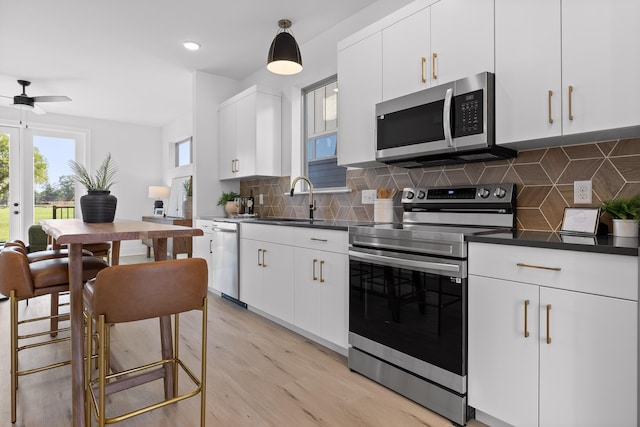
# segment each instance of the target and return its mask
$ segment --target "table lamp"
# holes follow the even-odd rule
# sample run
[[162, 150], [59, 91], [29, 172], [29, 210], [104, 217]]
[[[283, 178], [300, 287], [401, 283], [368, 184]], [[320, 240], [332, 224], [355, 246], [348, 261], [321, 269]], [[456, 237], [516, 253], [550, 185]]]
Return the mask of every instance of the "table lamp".
[[170, 188], [167, 186], [148, 186], [148, 198], [155, 199], [154, 204], [154, 214], [161, 215], [165, 212], [163, 208], [164, 206], [163, 200], [169, 197], [170, 192]]

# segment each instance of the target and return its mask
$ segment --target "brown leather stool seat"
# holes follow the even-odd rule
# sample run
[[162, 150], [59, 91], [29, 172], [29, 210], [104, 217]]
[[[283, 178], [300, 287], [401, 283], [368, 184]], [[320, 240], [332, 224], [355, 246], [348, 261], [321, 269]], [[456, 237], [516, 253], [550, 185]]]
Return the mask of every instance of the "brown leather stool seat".
[[[16, 422], [16, 393], [18, 385], [18, 377], [69, 364], [69, 361], [55, 363], [45, 366], [22, 371], [18, 371], [18, 352], [42, 345], [53, 344], [68, 340], [69, 338], [52, 339], [21, 347], [18, 346], [19, 340], [30, 339], [48, 334], [54, 336], [59, 332], [66, 330], [57, 328], [58, 320], [66, 320], [69, 315], [61, 316], [57, 315], [57, 303], [50, 316], [22, 320], [18, 319], [18, 301], [49, 294], [53, 295], [68, 290], [68, 258], [55, 258], [39, 261], [29, 262], [24, 249], [18, 245], [5, 247], [0, 253], [0, 294], [9, 295], [11, 304], [10, 313], [11, 365], [11, 421]], [[88, 280], [93, 277], [101, 270], [108, 266], [102, 259], [91, 257], [83, 257], [83, 277]], [[40, 320], [51, 320], [51, 327], [47, 332], [33, 333], [24, 336], [19, 335], [19, 325]]]
[[[199, 258], [191, 258], [139, 264], [111, 266], [99, 272], [95, 278], [86, 283], [83, 294], [87, 320], [87, 337], [92, 336], [93, 322], [89, 319], [95, 319], [98, 339], [98, 378], [92, 378], [89, 358], [85, 358], [85, 392], [88, 406], [86, 424], [90, 426], [90, 415], [94, 412], [99, 426], [121, 421], [151, 410], [200, 394], [201, 400], [201, 426], [204, 426], [205, 404], [207, 303], [207, 288], [208, 276], [206, 260]], [[107, 353], [110, 347], [108, 325], [167, 316], [174, 315], [175, 324], [173, 357], [148, 364], [144, 366], [108, 375]], [[141, 384], [134, 375], [142, 372], [139, 377], [152, 370], [164, 369], [168, 365], [172, 365], [173, 389], [175, 397], [110, 418], [106, 417], [105, 406], [106, 394], [119, 392]], [[179, 327], [178, 314], [193, 310], [200, 310], [202, 315], [201, 372], [199, 380], [178, 357], [179, 343]], [[178, 396], [178, 367], [182, 368], [195, 385], [196, 389]], [[91, 339], [86, 338], [86, 355], [91, 353]]]

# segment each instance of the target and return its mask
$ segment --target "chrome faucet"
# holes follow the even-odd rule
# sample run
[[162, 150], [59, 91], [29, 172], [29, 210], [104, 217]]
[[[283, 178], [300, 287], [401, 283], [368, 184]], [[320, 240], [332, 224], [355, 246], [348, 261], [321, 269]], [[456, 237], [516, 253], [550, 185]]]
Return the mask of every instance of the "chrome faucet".
[[292, 182], [290, 193], [290, 196], [293, 196], [296, 183], [300, 180], [303, 180], [307, 182], [309, 186], [309, 219], [313, 221], [313, 213], [315, 209], [316, 211], [315, 201], [313, 198], [313, 186], [311, 182], [308, 177], [302, 176], [297, 176]]

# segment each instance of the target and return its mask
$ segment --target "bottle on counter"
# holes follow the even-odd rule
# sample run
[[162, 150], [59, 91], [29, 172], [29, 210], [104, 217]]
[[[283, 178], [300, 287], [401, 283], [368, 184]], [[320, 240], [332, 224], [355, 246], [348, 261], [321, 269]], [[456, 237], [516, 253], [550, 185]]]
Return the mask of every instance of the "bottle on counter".
[[254, 213], [254, 201], [253, 190], [250, 190], [250, 194], [246, 202], [246, 213], [250, 215], [253, 215]]

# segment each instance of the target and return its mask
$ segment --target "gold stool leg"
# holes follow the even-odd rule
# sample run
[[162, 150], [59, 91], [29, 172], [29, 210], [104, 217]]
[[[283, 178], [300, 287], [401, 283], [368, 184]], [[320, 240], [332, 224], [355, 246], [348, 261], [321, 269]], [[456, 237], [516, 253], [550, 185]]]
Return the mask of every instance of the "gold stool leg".
[[11, 329], [10, 333], [11, 345], [11, 393], [11, 422], [16, 423], [16, 403], [18, 383], [18, 362], [17, 358], [18, 338], [17, 340], [18, 332], [18, 299], [14, 290], [10, 291], [10, 317]]
[[106, 381], [105, 378], [107, 374], [106, 361], [107, 344], [106, 343], [106, 335], [105, 316], [100, 314], [97, 328], [99, 332], [99, 350], [98, 354], [99, 376], [99, 390], [98, 421], [99, 427], [104, 427], [106, 418], [105, 407], [105, 385]]
[[179, 360], [179, 315], [177, 312], [174, 316], [174, 320], [175, 324], [174, 329], [174, 348], [173, 355], [174, 359], [173, 366], [173, 397], [178, 396], [178, 365], [177, 360]]
[[200, 390], [201, 398], [201, 421], [200, 423], [201, 427], [205, 427], [206, 401], [206, 369], [207, 347], [207, 323], [208, 303], [208, 299], [206, 296], [203, 301], [202, 316], [202, 333], [201, 366], [201, 374], [200, 378], [201, 384], [201, 392]]
[[93, 337], [93, 322], [92, 318], [88, 312], [84, 311], [85, 320], [86, 324], [85, 353], [86, 358], [85, 363], [85, 417], [85, 422], [86, 426], [91, 426], [91, 415], [93, 411], [92, 397], [90, 391], [92, 376], [92, 371]]

